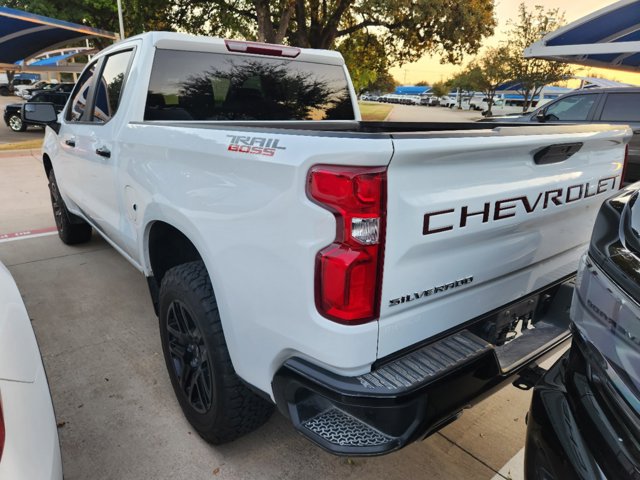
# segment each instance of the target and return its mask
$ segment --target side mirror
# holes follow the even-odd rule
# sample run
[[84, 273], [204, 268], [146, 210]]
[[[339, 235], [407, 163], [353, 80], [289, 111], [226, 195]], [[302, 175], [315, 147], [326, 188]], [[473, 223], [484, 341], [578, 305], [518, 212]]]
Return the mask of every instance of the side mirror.
[[37, 102], [35, 103], [25, 103], [22, 107], [22, 117], [24, 120], [49, 126], [58, 133], [59, 129], [58, 116], [54, 103], [41, 103]]
[[545, 111], [546, 110], [540, 110], [536, 113], [535, 118], [536, 118], [538, 122], [545, 122], [547, 118]]

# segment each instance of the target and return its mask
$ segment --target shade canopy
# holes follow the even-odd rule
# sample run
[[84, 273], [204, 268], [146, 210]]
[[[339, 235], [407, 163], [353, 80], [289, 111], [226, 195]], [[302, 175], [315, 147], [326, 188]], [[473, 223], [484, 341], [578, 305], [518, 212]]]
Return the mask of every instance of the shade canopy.
[[55, 19], [5, 7], [0, 7], [0, 64], [13, 64], [19, 61], [31, 58], [43, 52], [69, 43], [76, 40], [93, 37], [99, 37], [116, 41], [117, 37], [115, 33]]
[[524, 56], [528, 58], [540, 58], [595, 67], [610, 68], [638, 72], [640, 68], [640, 0], [621, 0], [571, 23], [547, 35], [541, 40], [525, 49]]

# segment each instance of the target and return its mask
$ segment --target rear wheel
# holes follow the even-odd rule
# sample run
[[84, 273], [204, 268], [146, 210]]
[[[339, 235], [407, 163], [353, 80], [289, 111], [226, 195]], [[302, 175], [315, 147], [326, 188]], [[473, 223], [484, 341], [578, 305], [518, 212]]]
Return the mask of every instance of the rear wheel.
[[16, 132], [22, 132], [26, 130], [26, 126], [23, 122], [20, 115], [16, 114], [14, 114], [9, 117], [8, 121], [8, 125], [10, 129]]
[[60, 239], [66, 244], [70, 245], [75, 244], [84, 243], [90, 240], [92, 235], [92, 228], [89, 224], [79, 217], [69, 212], [59, 192], [55, 176], [52, 169], [48, 175], [50, 195], [54, 217]]
[[198, 433], [207, 441], [214, 444], [226, 443], [252, 431], [267, 421], [273, 412], [273, 405], [257, 395], [245, 386], [235, 372], [229, 355], [213, 290], [207, 271], [202, 260], [175, 266], [167, 272], [162, 281], [159, 297], [159, 318], [161, 339], [166, 365], [175, 394], [187, 419]]

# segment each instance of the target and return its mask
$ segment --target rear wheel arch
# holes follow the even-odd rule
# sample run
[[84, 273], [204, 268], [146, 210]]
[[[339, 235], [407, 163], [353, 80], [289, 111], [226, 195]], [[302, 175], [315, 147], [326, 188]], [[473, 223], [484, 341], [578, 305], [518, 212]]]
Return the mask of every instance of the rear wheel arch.
[[158, 298], [161, 282], [168, 270], [179, 265], [195, 261], [204, 260], [194, 243], [179, 229], [166, 222], [158, 220], [150, 223], [146, 230], [145, 241], [147, 266], [150, 273], [147, 277], [154, 307], [158, 314]]
[[53, 168], [51, 160], [47, 153], [43, 154], [43, 164], [46, 176], [48, 177], [50, 172]]

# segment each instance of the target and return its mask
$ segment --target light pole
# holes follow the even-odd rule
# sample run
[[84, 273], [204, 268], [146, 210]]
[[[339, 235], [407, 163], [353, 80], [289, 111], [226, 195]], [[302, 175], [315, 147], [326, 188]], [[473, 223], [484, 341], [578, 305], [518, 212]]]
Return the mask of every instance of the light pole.
[[117, 5], [119, 21], [120, 35], [120, 39], [123, 40], [125, 39], [124, 30], [123, 20], [122, 7], [121, 0], [117, 0]]

